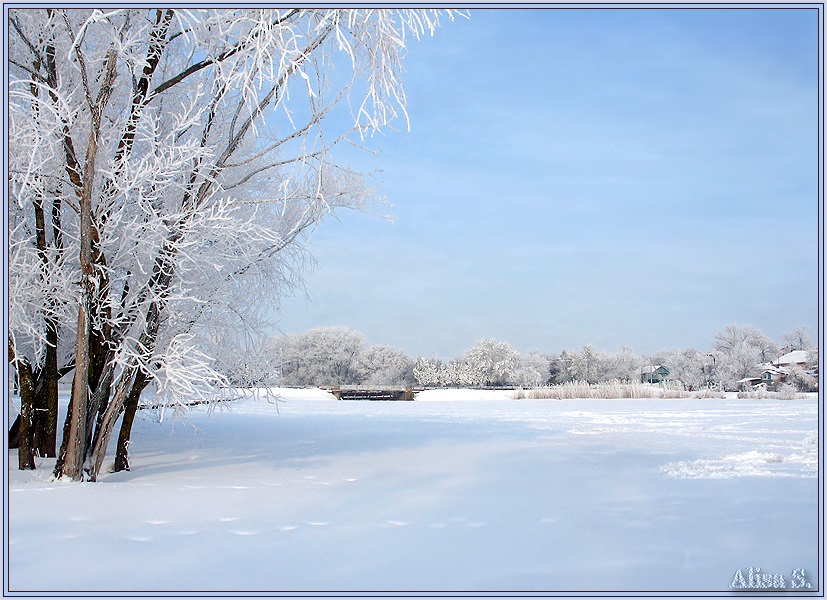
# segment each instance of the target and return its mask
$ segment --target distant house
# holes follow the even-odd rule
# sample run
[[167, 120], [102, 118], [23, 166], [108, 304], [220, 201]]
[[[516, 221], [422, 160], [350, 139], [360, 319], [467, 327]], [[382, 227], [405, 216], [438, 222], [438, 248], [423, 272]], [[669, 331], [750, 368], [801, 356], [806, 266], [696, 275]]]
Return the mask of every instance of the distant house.
[[666, 380], [669, 375], [669, 370], [662, 365], [655, 365], [651, 366], [648, 366], [641, 369], [640, 380], [643, 383], [660, 383]]
[[784, 369], [771, 365], [766, 365], [761, 372], [761, 382], [766, 384], [769, 386], [773, 386], [785, 382], [788, 374]]
[[809, 360], [809, 356], [807, 350], [795, 350], [781, 356], [776, 362], [775, 365], [779, 367], [785, 367], [796, 366], [805, 367]]
[[803, 351], [795, 351], [781, 357], [777, 362], [771, 363], [762, 363], [755, 366], [751, 371], [751, 375], [738, 381], [741, 387], [746, 389], [753, 388], [761, 388], [771, 390], [777, 390], [779, 385], [786, 382], [790, 372], [790, 368], [794, 366], [803, 366], [807, 359], [807, 354]]
[[817, 390], [818, 384], [818, 368], [808, 363], [811, 358], [808, 352], [804, 350], [795, 350], [782, 355], [776, 362], [758, 364], [749, 372], [748, 376], [738, 381], [740, 389], [765, 389], [773, 391], [780, 389], [781, 384], [791, 383], [797, 386], [801, 385], [800, 375], [802, 372], [811, 377], [814, 383], [808, 385], [804, 379], [806, 386]]
[[786, 374], [783, 370], [778, 368], [772, 363], [762, 363], [752, 367], [748, 376], [738, 381], [738, 386], [739, 390], [759, 389], [769, 390], [774, 390], [778, 384], [783, 382], [786, 378]]
[[761, 377], [746, 377], [737, 381], [739, 390], [760, 389], [766, 389], [767, 385], [763, 382]]

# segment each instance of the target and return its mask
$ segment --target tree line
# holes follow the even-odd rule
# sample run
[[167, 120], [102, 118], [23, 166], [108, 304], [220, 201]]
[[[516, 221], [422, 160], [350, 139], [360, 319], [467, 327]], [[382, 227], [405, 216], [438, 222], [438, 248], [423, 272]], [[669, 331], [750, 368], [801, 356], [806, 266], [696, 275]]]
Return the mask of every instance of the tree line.
[[457, 358], [413, 357], [389, 345], [367, 345], [363, 334], [343, 326], [321, 327], [272, 339], [255, 351], [225, 362], [228, 379], [238, 385], [256, 385], [265, 382], [289, 386], [370, 385], [444, 387], [536, 387], [576, 382], [594, 384], [612, 381], [639, 381], [644, 368], [661, 365], [668, 369], [670, 382], [689, 390], [709, 388], [731, 391], [737, 390], [742, 379], [755, 375], [761, 366], [774, 362], [784, 353], [796, 350], [806, 350], [808, 366], [790, 368], [789, 383], [801, 391], [816, 391], [819, 382], [812, 368], [818, 363], [818, 349], [813, 343], [805, 327], [796, 328], [775, 342], [754, 326], [728, 325], [715, 333], [713, 342], [708, 349], [669, 349], [646, 355], [638, 355], [628, 346], [616, 352], [602, 352], [587, 344], [578, 350], [564, 350], [554, 354], [535, 350], [522, 354], [506, 342], [484, 338]]

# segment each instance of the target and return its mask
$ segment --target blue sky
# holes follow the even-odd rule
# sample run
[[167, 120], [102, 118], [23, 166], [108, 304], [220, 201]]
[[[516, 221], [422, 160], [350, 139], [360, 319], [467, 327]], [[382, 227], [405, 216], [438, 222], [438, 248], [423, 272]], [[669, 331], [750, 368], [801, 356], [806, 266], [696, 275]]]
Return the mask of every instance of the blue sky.
[[369, 214], [345, 213], [320, 225], [309, 246], [319, 265], [306, 279], [310, 300], [301, 295], [285, 301], [279, 329], [295, 333], [319, 325], [344, 325], [363, 332], [369, 342], [394, 345], [413, 355], [455, 357], [486, 336], [506, 341], [518, 349], [557, 352], [589, 344], [608, 352], [627, 344], [641, 354], [674, 347], [708, 348], [716, 331], [730, 323], [751, 324], [775, 338], [800, 325], [808, 325], [815, 341], [818, 319], [818, 19], [815, 9], [664, 9], [478, 9], [439, 30], [434, 37], [411, 45], [405, 64], [411, 131], [390, 132], [369, 141], [382, 152], [378, 159], [360, 159], [359, 168], [376, 170], [393, 222]]

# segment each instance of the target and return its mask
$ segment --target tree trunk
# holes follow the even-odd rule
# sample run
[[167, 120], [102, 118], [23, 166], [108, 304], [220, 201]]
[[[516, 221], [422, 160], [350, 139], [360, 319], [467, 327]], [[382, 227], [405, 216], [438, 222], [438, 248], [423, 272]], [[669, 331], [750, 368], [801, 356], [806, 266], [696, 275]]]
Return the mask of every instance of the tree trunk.
[[69, 434], [73, 420], [73, 403], [70, 401], [64, 423], [62, 434], [62, 440], [53, 474], [56, 478], [60, 478], [64, 471], [64, 466], [68, 450]]
[[[44, 406], [48, 409], [42, 424], [43, 429], [41, 438], [42, 444], [40, 449], [43, 457], [57, 457], [58, 399], [59, 392], [58, 385], [59, 381], [68, 371], [61, 370], [58, 366], [58, 358], [59, 324], [52, 317], [47, 317], [46, 324], [47, 347], [44, 365], [45, 385], [43, 391], [45, 397]], [[63, 240], [61, 210], [62, 202], [57, 194], [52, 203], [52, 209], [51, 222], [54, 247], [61, 256], [63, 252]]]
[[89, 389], [88, 375], [89, 367], [89, 341], [91, 329], [91, 321], [87, 313], [89, 306], [89, 291], [87, 285], [84, 285], [78, 312], [78, 331], [75, 358], [76, 366], [72, 389], [70, 405], [71, 409], [67, 415], [67, 427], [65, 427], [65, 439], [61, 449], [62, 454], [55, 471], [55, 478], [68, 477], [74, 481], [79, 481], [82, 477], [82, 470], [85, 453], [86, 429]]
[[101, 289], [92, 254], [94, 230], [92, 218], [92, 203], [102, 112], [111, 95], [116, 72], [117, 54], [114, 48], [110, 48], [101, 85], [96, 100], [92, 100], [88, 86], [85, 60], [79, 51], [75, 50], [91, 114], [90, 133], [86, 151], [81, 190], [78, 198], [80, 247], [79, 260], [81, 275], [74, 377], [71, 400], [71, 409], [67, 417], [68, 431], [68, 441], [65, 445], [66, 450], [55, 471], [55, 478], [68, 477], [74, 481], [83, 480], [83, 467], [87, 452], [87, 418], [90, 399], [90, 377], [94, 375], [92, 327], [92, 311], [95, 306], [95, 291]]
[[65, 476], [75, 481], [82, 479], [82, 471], [85, 454], [87, 434], [87, 415], [90, 396], [89, 377], [90, 379], [92, 323], [90, 311], [92, 307], [95, 289], [91, 247], [92, 243], [92, 199], [98, 127], [99, 123], [95, 123], [93, 118], [93, 126], [88, 145], [83, 180], [83, 188], [79, 198], [80, 212], [80, 248], [79, 261], [82, 273], [80, 295], [78, 306], [78, 320], [75, 359], [75, 372], [70, 403], [71, 409], [67, 417], [68, 434], [61, 448], [61, 456], [55, 471], [55, 477], [60, 478]]
[[47, 331], [47, 345], [43, 368], [39, 370], [35, 379], [35, 406], [33, 444], [37, 456], [52, 458], [56, 456], [58, 412], [58, 382], [59, 376], [57, 349], [57, 333], [51, 324], [47, 324], [51, 327]]
[[102, 467], [111, 434], [117, 421], [123, 409], [137, 370], [137, 366], [131, 365], [125, 369], [103, 416], [94, 446], [91, 450], [88, 477], [90, 481], [96, 481]]
[[33, 436], [34, 390], [34, 380], [31, 367], [25, 360], [21, 360], [16, 364], [19, 378], [21, 407], [19, 426], [18, 465], [19, 470], [34, 470], [36, 467], [34, 459]]
[[138, 406], [141, 393], [145, 386], [146, 381], [146, 377], [143, 372], [139, 372], [134, 383], [127, 399], [118, 439], [114, 469], [115, 472], [130, 470], [128, 451], [131, 436], [131, 432]]
[[[93, 389], [89, 410], [87, 417], [87, 436], [86, 445], [87, 459], [97, 443], [97, 438], [101, 435], [101, 431], [103, 419], [110, 400], [112, 381], [114, 374], [114, 366], [110, 364], [108, 367], [104, 368], [102, 373], [96, 373], [96, 382]], [[109, 357], [100, 364], [104, 364], [112, 358]], [[93, 359], [93, 366], [97, 361]]]
[[18, 414], [14, 421], [9, 430], [8, 437], [8, 449], [17, 449], [19, 446], [19, 435], [20, 419], [20, 415]]
[[[134, 394], [139, 395], [144, 386], [141, 380], [145, 375], [140, 368], [137, 361], [133, 358], [128, 365], [124, 367], [117, 385], [101, 421], [98, 434], [90, 455], [89, 477], [92, 482], [96, 480], [102, 466], [108, 444], [115, 425], [128, 400], [132, 398]], [[157, 303], [152, 303], [149, 308], [143, 333], [138, 341], [138, 347], [142, 348], [146, 358], [151, 355], [156, 345], [160, 318], [160, 310]], [[162, 282], [167, 286], [169, 282], [169, 277], [161, 275]], [[158, 272], [163, 274], [163, 269]]]
[[[44, 314], [46, 329], [46, 349], [43, 366], [31, 371], [32, 379], [33, 407], [30, 435], [32, 452], [40, 456], [55, 457], [57, 422], [57, 374], [58, 370], [57, 359], [58, 326], [54, 319]], [[44, 208], [44, 196], [38, 196], [33, 201], [33, 207], [35, 226], [35, 240], [39, 258], [46, 269], [50, 262], [46, 229], [46, 216]], [[59, 230], [60, 218], [59, 214], [60, 200], [52, 202], [52, 225], [54, 236], [54, 247], [59, 248], [62, 244], [62, 238]], [[38, 73], [43, 65], [39, 57], [34, 59], [33, 70]], [[36, 99], [39, 95], [39, 88], [32, 82], [30, 86], [31, 93]], [[39, 110], [35, 108], [35, 116], [39, 115]]]

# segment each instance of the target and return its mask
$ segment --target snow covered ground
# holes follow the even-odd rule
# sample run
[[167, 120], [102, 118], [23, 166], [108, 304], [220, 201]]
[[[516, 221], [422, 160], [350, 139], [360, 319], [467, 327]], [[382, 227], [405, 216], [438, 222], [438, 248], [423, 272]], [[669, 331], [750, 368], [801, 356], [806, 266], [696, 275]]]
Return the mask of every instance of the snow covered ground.
[[10, 592], [153, 592], [588, 591], [728, 591], [739, 569], [746, 581], [750, 568], [783, 576], [786, 588], [820, 582], [818, 547], [818, 399], [800, 400], [511, 400], [497, 392], [423, 392], [415, 402], [338, 402], [322, 391], [282, 390], [279, 403], [251, 398], [215, 410], [195, 409], [183, 420], [142, 415], [134, 427], [131, 472], [105, 475], [97, 484], [70, 484], [48, 480], [52, 461], [41, 461], [38, 472], [18, 472], [15, 451], [9, 451], [7, 587]]

